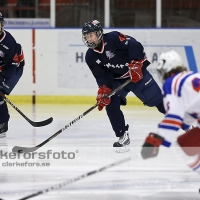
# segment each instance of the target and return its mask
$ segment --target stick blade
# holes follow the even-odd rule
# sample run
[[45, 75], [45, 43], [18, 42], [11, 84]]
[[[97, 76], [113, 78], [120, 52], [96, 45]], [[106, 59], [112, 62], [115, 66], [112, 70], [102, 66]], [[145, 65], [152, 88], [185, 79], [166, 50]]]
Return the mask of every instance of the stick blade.
[[28, 153], [36, 151], [39, 147], [23, 147], [15, 146], [12, 148], [12, 152], [15, 153], [20, 153], [18, 154], [24, 153]]
[[30, 120], [29, 122], [32, 126], [37, 127], [45, 126], [49, 124], [53, 121], [53, 118], [51, 117], [43, 121], [38, 122], [34, 122]]

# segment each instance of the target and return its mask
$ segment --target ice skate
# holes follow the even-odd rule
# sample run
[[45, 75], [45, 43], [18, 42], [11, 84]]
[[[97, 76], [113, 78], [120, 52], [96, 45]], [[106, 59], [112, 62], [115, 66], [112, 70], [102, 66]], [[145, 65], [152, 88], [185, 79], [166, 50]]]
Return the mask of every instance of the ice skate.
[[129, 148], [130, 142], [130, 140], [128, 131], [129, 125], [126, 125], [126, 130], [123, 136], [119, 137], [119, 140], [113, 144], [113, 148], [114, 147], [116, 152], [118, 153], [122, 153], [130, 151], [130, 146]]
[[0, 138], [6, 137], [6, 133], [8, 129], [8, 123], [3, 123], [1, 124], [0, 125]]

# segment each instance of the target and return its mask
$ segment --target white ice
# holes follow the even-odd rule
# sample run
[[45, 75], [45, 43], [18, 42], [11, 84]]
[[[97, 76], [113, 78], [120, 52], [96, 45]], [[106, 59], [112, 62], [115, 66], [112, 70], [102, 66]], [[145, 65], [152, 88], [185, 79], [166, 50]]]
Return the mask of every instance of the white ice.
[[[39, 144], [64, 127], [92, 106], [88, 105], [38, 105], [34, 108], [29, 105], [17, 105], [19, 109], [31, 119], [35, 121], [40, 121], [53, 116], [54, 120], [50, 125], [38, 128], [34, 128], [10, 106], [9, 109], [11, 116], [9, 124], [9, 130], [5, 139], [0, 139], [0, 198], [4, 200], [16, 200], [63, 182], [69, 179], [73, 179], [80, 175], [107, 165], [124, 158], [131, 156], [131, 161], [122, 164], [109, 169], [84, 178], [68, 185], [37, 196], [32, 198], [36, 200], [63, 200], [67, 199], [74, 200], [176, 200], [195, 200], [200, 199], [199, 189], [200, 187], [200, 177], [195, 173], [189, 170], [178, 156], [174, 153], [173, 149], [160, 148], [159, 156], [155, 158], [147, 160], [142, 160], [140, 156], [140, 150], [145, 138], [149, 132], [156, 132], [157, 124], [163, 117], [155, 108], [127, 106], [122, 108], [125, 115], [126, 121], [130, 126], [129, 130], [131, 141], [131, 151], [127, 153], [115, 153], [112, 145], [117, 139], [113, 132], [105, 111], [100, 112], [96, 109], [91, 112], [68, 128], [55, 138], [36, 151], [35, 157], [30, 159], [21, 158], [5, 158], [4, 153], [10, 153], [13, 146], [23, 146], [31, 147]], [[14, 162], [22, 163], [26, 162], [43, 164], [50, 163], [49, 167], [24, 167], [14, 166], [16, 167], [3, 166], [3, 163], [16, 163]], [[55, 159], [52, 154], [60, 151], [69, 152], [74, 152], [75, 159]], [[38, 154], [47, 152], [48, 150], [52, 153], [49, 158], [42, 159], [38, 158]], [[61, 154], [53, 154], [58, 156]]]

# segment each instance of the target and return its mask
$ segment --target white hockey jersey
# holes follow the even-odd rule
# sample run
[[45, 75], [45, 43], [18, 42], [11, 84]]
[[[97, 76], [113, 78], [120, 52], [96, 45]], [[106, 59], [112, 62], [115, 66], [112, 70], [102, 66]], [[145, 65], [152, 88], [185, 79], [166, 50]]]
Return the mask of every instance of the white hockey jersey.
[[163, 85], [163, 90], [164, 106], [166, 111], [165, 118], [159, 123], [158, 128], [158, 134], [166, 139], [165, 140], [171, 143], [177, 139], [178, 135], [178, 131], [181, 127], [183, 123], [188, 125], [192, 125], [196, 119], [200, 128], [200, 74], [190, 71], [186, 72], [179, 73], [167, 79]]

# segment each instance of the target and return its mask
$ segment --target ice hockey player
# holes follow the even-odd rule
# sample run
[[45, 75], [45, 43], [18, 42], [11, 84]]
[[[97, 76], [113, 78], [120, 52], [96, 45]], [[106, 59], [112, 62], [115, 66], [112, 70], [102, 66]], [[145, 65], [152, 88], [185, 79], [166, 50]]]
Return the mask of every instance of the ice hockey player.
[[3, 96], [6, 95], [4, 94], [9, 95], [19, 80], [22, 75], [25, 62], [24, 61], [24, 57], [21, 45], [17, 43], [13, 36], [7, 31], [3, 29], [4, 23], [4, 18], [1, 12], [0, 14], [0, 138], [6, 136], [6, 133], [8, 129], [8, 123], [10, 116], [8, 110], [7, 105], [4, 100]]
[[[117, 152], [124, 152], [129, 151], [130, 140], [128, 130], [129, 126], [125, 124], [125, 119], [119, 105], [126, 105], [126, 97], [129, 92], [133, 92], [144, 104], [150, 107], [155, 106], [161, 113], [165, 114], [163, 103], [161, 90], [147, 69], [150, 62], [146, 59], [144, 49], [141, 43], [132, 37], [116, 31], [113, 31], [108, 33], [104, 33], [100, 22], [96, 20], [91, 20], [93, 21], [86, 22], [82, 30], [82, 38], [85, 45], [89, 48], [86, 53], [85, 59], [87, 64], [96, 80], [99, 88], [96, 100], [97, 100], [99, 112], [106, 106], [106, 111], [111, 124], [114, 131], [119, 140], [113, 144]], [[104, 98], [104, 96], [110, 93], [114, 89], [125, 82], [130, 77], [132, 81], [116, 94], [109, 98]]]
[[[147, 137], [142, 147], [141, 155], [145, 159], [157, 156], [159, 150], [159, 146], [162, 145], [169, 147], [173, 145], [173, 146], [177, 147], [177, 151], [185, 161], [193, 170], [197, 170], [200, 166], [200, 74], [189, 70], [183, 66], [180, 56], [175, 51], [171, 50], [171, 51], [163, 53], [159, 57], [157, 70], [158, 74], [164, 83], [163, 84], [164, 106], [165, 106], [166, 112], [164, 119], [158, 124], [158, 128], [157, 133], [150, 133]], [[197, 123], [196, 127], [195, 127], [180, 135], [178, 132], [182, 125], [186, 124], [189, 125], [194, 125], [195, 121]]]

